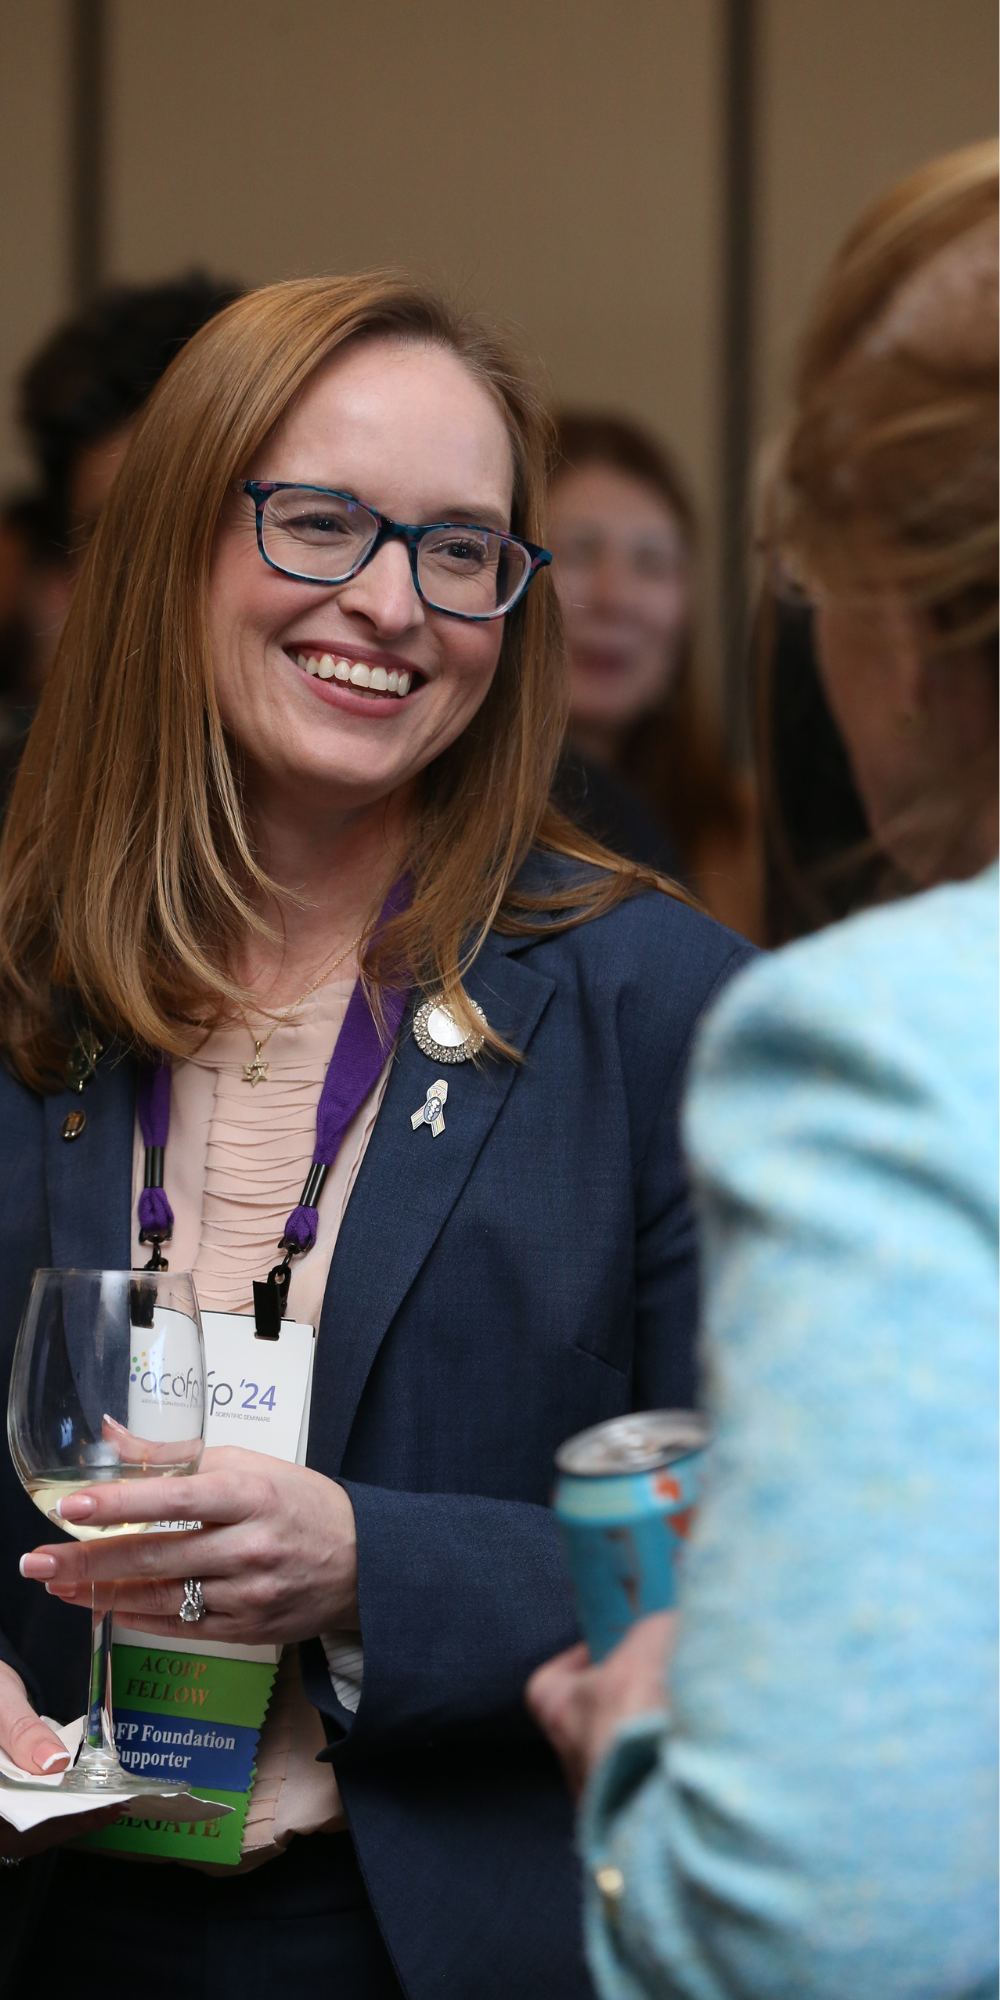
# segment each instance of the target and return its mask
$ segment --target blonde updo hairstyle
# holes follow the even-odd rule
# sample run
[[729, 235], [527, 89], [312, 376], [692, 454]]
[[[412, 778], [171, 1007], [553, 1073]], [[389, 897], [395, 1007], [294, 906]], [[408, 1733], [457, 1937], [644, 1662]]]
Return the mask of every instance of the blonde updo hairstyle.
[[887, 193], [854, 227], [835, 258], [802, 341], [794, 389], [794, 412], [780, 451], [767, 505], [769, 538], [806, 583], [859, 606], [893, 589], [921, 616], [934, 650], [945, 654], [976, 650], [989, 657], [997, 633], [997, 274], [998, 160], [996, 144], [975, 146], [933, 162]]

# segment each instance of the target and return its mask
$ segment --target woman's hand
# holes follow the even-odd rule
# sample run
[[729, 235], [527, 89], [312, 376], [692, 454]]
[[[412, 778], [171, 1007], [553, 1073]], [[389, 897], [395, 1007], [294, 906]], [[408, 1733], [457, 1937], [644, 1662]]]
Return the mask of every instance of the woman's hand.
[[41, 1720], [29, 1703], [24, 1685], [19, 1676], [6, 1664], [0, 1662], [0, 1749], [21, 1769], [33, 1776], [61, 1774], [70, 1761], [70, 1754], [50, 1727]]
[[[96, 1585], [98, 1607], [107, 1608], [114, 1594], [115, 1624], [196, 1643], [197, 1638], [248, 1644], [286, 1643], [340, 1628], [358, 1629], [354, 1511], [343, 1488], [317, 1472], [235, 1447], [205, 1449], [197, 1475], [100, 1485], [63, 1499], [60, 1510], [67, 1523], [108, 1524], [198, 1519], [203, 1525], [197, 1531], [172, 1531], [41, 1547], [22, 1558], [21, 1574], [44, 1582], [49, 1592], [67, 1602], [89, 1605], [91, 1585]], [[206, 1611], [197, 1625], [179, 1620], [184, 1578], [201, 1580]]]
[[591, 1771], [601, 1761], [618, 1726], [633, 1717], [666, 1707], [666, 1674], [676, 1637], [677, 1613], [659, 1613], [641, 1620], [598, 1666], [591, 1665], [586, 1644], [580, 1643], [546, 1663], [529, 1679], [525, 1696], [529, 1710], [549, 1738], [562, 1761], [572, 1795], [578, 1797]]
[[[0, 1748], [21, 1769], [33, 1776], [58, 1774], [66, 1768], [71, 1757], [53, 1731], [32, 1709], [19, 1676], [7, 1665], [0, 1662]], [[118, 1818], [122, 1811], [120, 1800], [110, 1807], [103, 1806], [91, 1814], [66, 1816], [50, 1820], [29, 1832], [20, 1833], [0, 1816], [0, 1857], [17, 1861]]]

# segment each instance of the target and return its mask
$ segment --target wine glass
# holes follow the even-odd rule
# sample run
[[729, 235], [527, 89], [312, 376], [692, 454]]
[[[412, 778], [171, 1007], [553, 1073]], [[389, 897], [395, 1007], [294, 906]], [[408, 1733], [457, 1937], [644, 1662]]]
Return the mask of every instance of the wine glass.
[[[133, 1534], [199, 1524], [137, 1522], [105, 1527], [65, 1521], [57, 1509], [62, 1498], [102, 1484], [193, 1474], [201, 1460], [205, 1415], [205, 1361], [202, 1328], [193, 1277], [188, 1273], [52, 1269], [36, 1271], [21, 1323], [13, 1362], [8, 1405], [8, 1437], [12, 1459], [23, 1485], [46, 1518], [77, 1539]], [[111, 1662], [113, 1609], [99, 1613], [92, 1590], [92, 1659], [85, 1725], [74, 1766], [62, 1776], [61, 1789], [99, 1793], [184, 1790], [130, 1776], [121, 1765], [113, 1735]]]

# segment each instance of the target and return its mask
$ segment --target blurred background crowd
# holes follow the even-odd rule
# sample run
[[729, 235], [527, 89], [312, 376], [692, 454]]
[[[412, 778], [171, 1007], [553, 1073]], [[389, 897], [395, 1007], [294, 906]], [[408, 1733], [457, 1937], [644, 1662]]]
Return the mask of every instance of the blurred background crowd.
[[809, 612], [762, 584], [745, 555], [758, 450], [781, 420], [789, 354], [815, 280], [859, 204], [927, 157], [988, 135], [993, 119], [996, 22], [990, 0], [629, 0], [613, 10], [594, 0], [510, 0], [501, 13], [460, 0], [373, 0], [360, 12], [335, 0], [172, 0], [168, 9], [122, 0], [3, 0], [3, 110], [9, 195], [0, 209], [6, 294], [0, 341], [0, 765], [8, 780], [56, 643], [82, 549], [117, 468], [135, 414], [181, 343], [239, 290], [289, 275], [391, 264], [422, 271], [514, 327], [560, 412], [549, 528], [572, 662], [572, 720], [560, 777], [562, 801], [591, 831], [686, 882], [716, 915], [759, 942], [780, 943], [848, 910], [872, 891], [865, 820], [813, 669]]

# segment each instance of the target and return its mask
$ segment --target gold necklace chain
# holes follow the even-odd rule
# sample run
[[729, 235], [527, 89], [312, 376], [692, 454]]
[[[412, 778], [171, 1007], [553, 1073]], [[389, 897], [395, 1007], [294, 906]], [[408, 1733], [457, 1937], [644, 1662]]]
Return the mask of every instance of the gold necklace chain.
[[321, 970], [317, 977], [299, 998], [279, 1014], [265, 1036], [259, 1039], [255, 1036], [243, 1008], [239, 1009], [244, 1025], [254, 1044], [255, 1054], [252, 1061], [243, 1065], [243, 1080], [255, 1087], [257, 1083], [266, 1080], [269, 1063], [262, 1060], [261, 1052], [273, 1034], [318, 988], [323, 981], [331, 976], [358, 946], [364, 933], [360, 933], [332, 963], [328, 962]]

